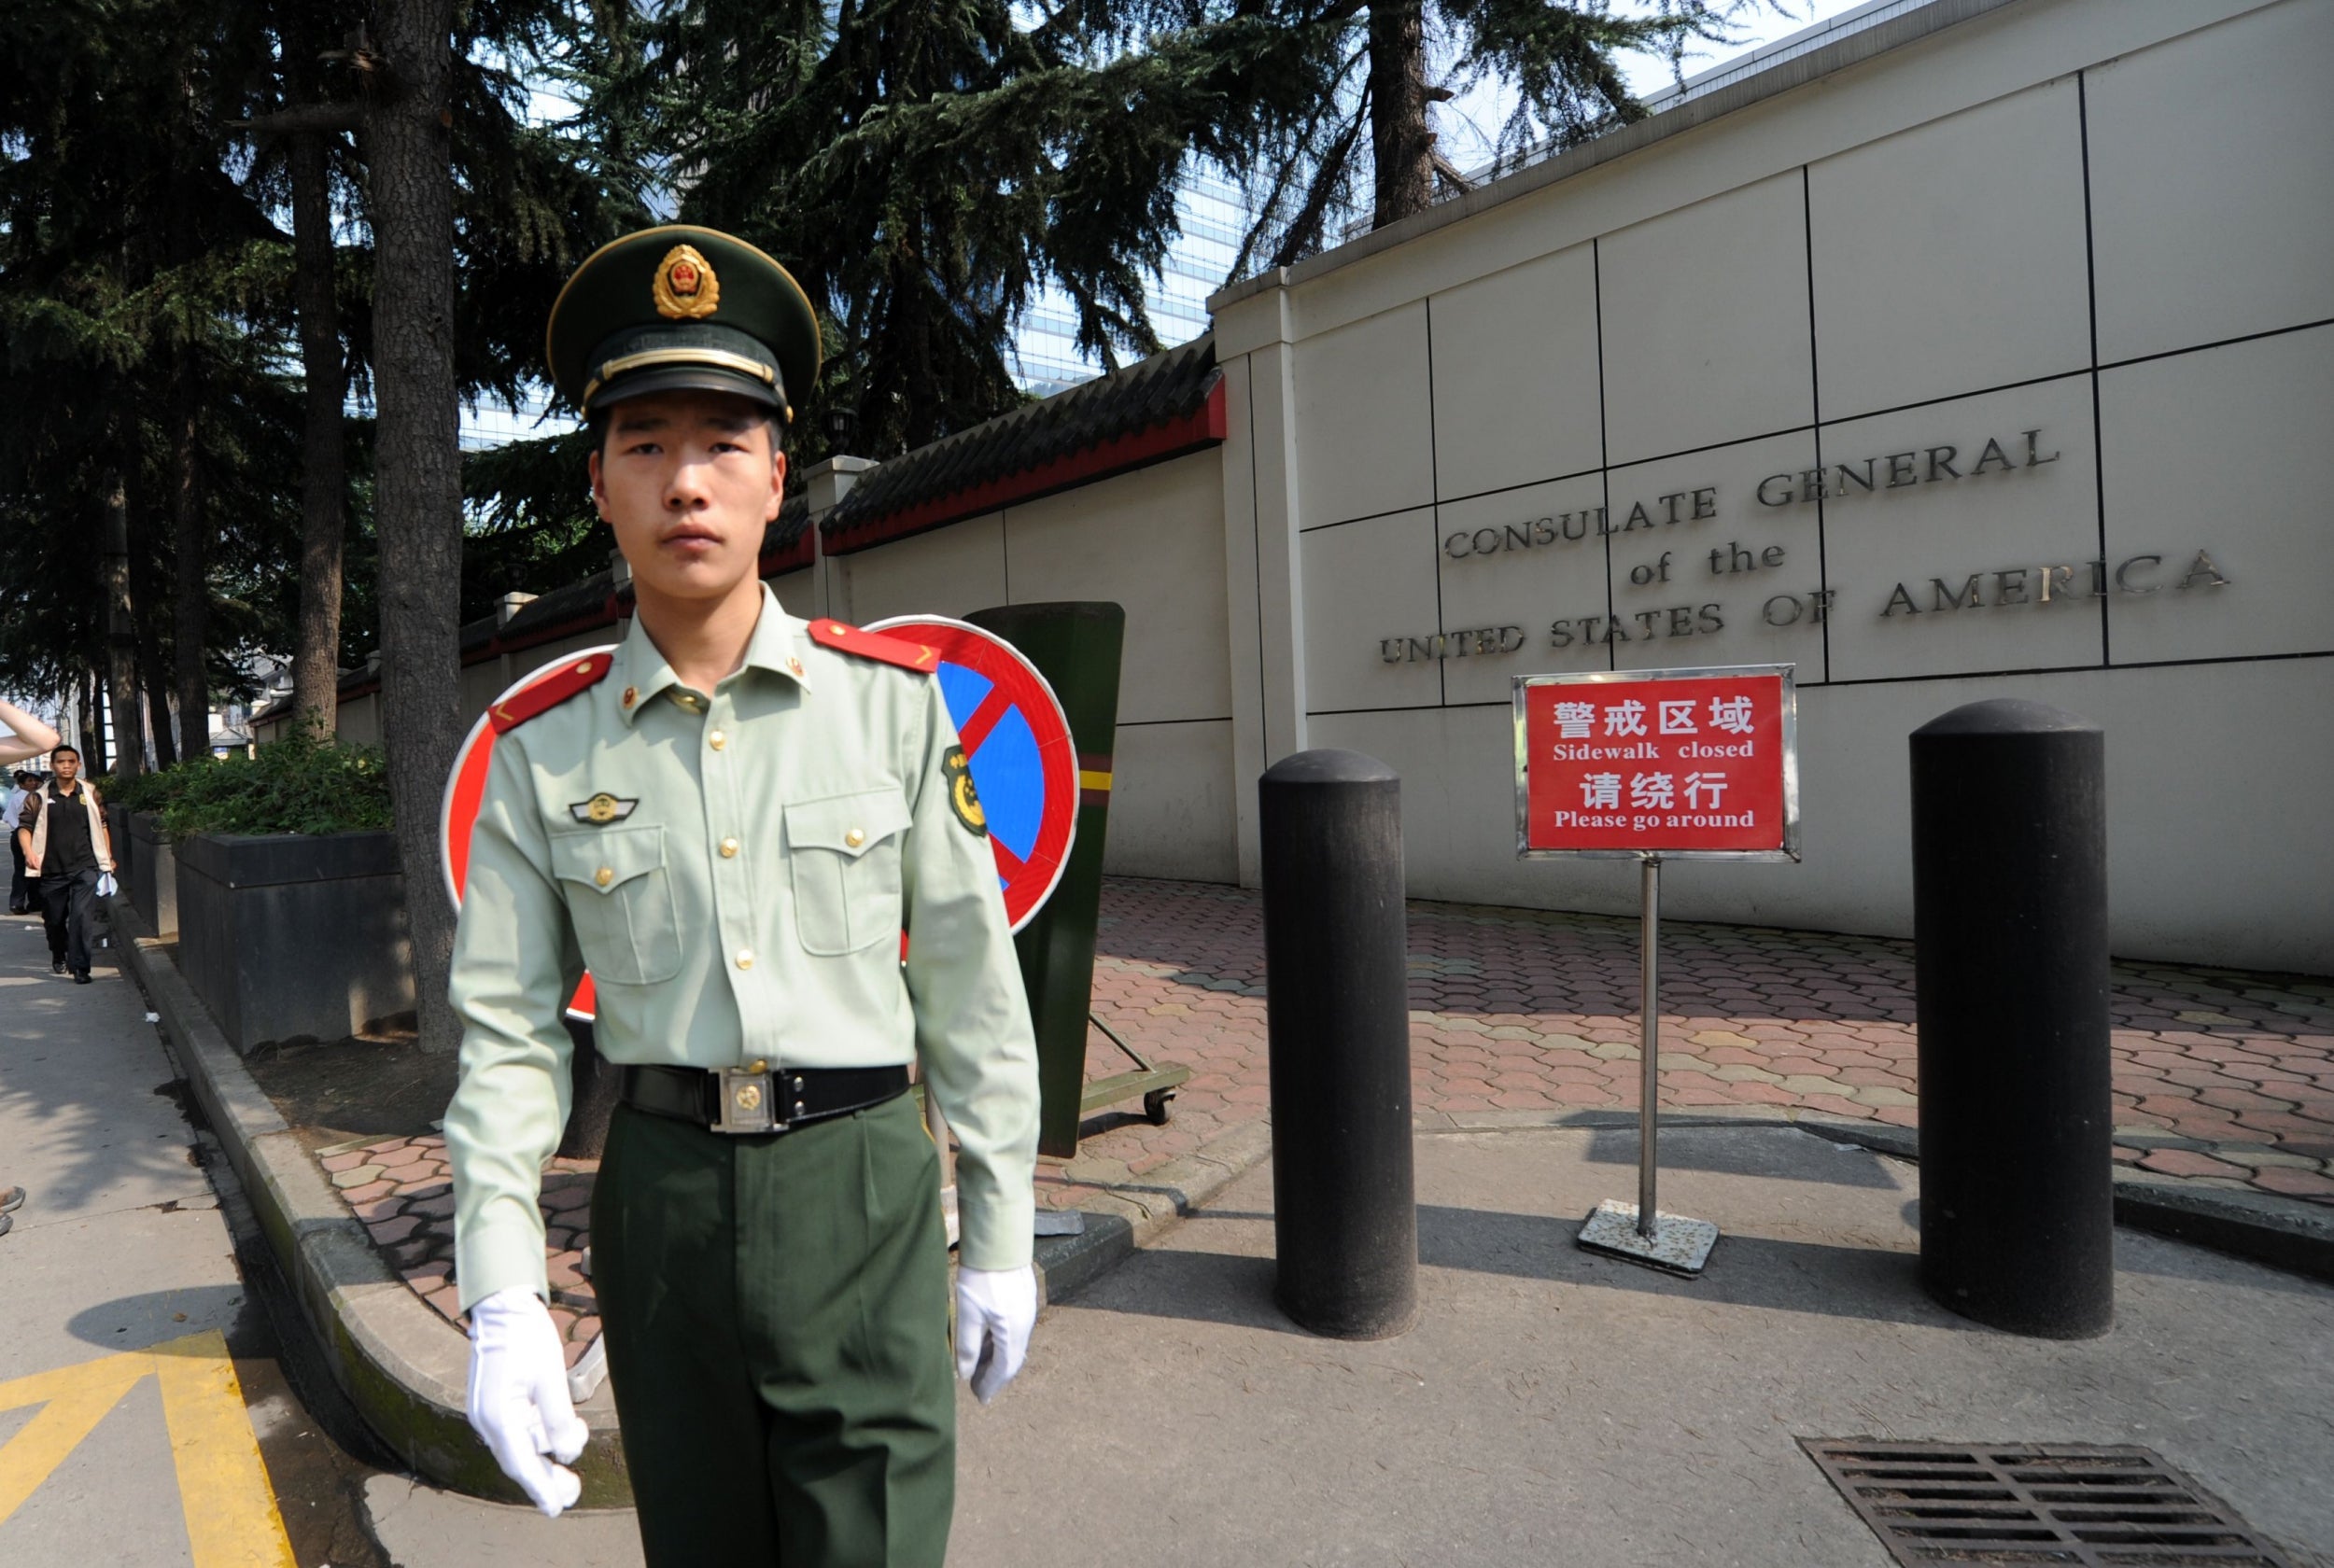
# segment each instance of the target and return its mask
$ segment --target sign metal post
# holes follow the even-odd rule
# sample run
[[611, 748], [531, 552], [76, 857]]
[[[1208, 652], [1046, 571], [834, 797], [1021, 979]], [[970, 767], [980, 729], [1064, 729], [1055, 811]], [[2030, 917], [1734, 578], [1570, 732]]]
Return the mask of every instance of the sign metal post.
[[1657, 960], [1658, 944], [1660, 856], [1649, 854], [1642, 858], [1640, 875], [1641, 1020], [1640, 1147], [1637, 1234], [1650, 1240], [1653, 1235], [1653, 1218], [1658, 1212], [1656, 1205], [1659, 1027]]
[[1607, 1199], [1591, 1211], [1577, 1238], [1582, 1246], [1691, 1277], [1700, 1273], [1720, 1233], [1713, 1223], [1659, 1211], [1656, 1202], [1660, 1036], [1658, 968], [1660, 872], [1664, 860], [1799, 860], [1793, 666], [1779, 665], [1515, 678], [1513, 689], [1518, 858], [1636, 859], [1640, 864], [1641, 943], [1639, 1172], [1637, 1204]]

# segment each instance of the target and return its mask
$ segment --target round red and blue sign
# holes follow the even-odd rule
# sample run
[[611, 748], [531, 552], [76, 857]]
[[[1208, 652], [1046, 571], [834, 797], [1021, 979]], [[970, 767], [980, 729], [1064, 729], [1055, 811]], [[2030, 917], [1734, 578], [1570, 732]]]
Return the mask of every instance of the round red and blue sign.
[[[1065, 716], [1051, 688], [1030, 662], [1003, 638], [966, 623], [918, 615], [879, 623], [865, 630], [933, 646], [940, 653], [937, 679], [967, 759], [997, 868], [1009, 924], [1017, 931], [1034, 917], [1065, 873], [1074, 838], [1079, 791], [1076, 755]], [[496, 737], [489, 719], [482, 714], [458, 749], [443, 795], [440, 833], [442, 868], [449, 896], [458, 908], [467, 876], [471, 833], [483, 795]], [[495, 700], [498, 706], [569, 669], [579, 658], [613, 650], [611, 646], [566, 653], [518, 680]], [[568, 1008], [570, 1015], [587, 1018], [594, 1014], [594, 984], [587, 973]]]
[[[483, 796], [496, 736], [489, 716], [491, 711], [539, 684], [573, 667], [578, 661], [595, 654], [614, 652], [614, 644], [568, 652], [527, 675], [501, 693], [476, 721], [457, 753], [442, 798], [440, 833], [441, 864], [449, 896], [458, 910], [466, 883], [471, 832]], [[587, 973], [566, 1009], [571, 1015], [588, 1019], [595, 1015], [595, 985]]]
[[936, 649], [941, 658], [936, 678], [967, 759], [997, 866], [1009, 924], [1017, 932], [1037, 913], [1067, 870], [1080, 794], [1076, 753], [1065, 714], [1050, 685], [1029, 660], [1004, 638], [968, 623], [918, 614], [879, 622], [865, 630]]

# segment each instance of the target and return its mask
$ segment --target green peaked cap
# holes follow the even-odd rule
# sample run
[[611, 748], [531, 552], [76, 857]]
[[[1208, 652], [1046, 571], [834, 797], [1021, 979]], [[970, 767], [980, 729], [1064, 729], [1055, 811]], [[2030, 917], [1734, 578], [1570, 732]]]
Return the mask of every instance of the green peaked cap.
[[823, 355], [818, 320], [804, 291], [789, 273], [763, 251], [718, 230], [670, 224], [636, 232], [601, 246], [578, 267], [553, 306], [546, 330], [546, 356], [555, 386], [575, 406], [587, 413], [630, 397], [679, 387], [734, 392], [778, 409], [787, 420], [815, 384]]

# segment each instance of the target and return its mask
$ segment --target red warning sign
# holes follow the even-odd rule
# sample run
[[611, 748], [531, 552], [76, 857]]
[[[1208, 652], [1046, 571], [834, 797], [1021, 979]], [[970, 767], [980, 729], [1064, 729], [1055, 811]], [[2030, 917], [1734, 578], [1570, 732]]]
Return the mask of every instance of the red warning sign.
[[1795, 697], [1791, 665], [1517, 678], [1514, 687], [1518, 856], [1662, 857], [1688, 859], [1798, 860]]

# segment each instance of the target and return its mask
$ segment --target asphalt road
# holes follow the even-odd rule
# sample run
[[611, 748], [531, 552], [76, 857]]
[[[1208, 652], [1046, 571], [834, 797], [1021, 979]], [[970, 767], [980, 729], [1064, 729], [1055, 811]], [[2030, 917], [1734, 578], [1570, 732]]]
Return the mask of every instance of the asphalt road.
[[316, 1385], [277, 1330], [282, 1300], [257, 1237], [237, 1235], [241, 1198], [205, 1133], [190, 1121], [177, 1073], [135, 987], [102, 953], [90, 987], [51, 974], [37, 918], [0, 917], [0, 1186], [23, 1186], [28, 1197], [0, 1245], [0, 1561], [27, 1568], [91, 1563], [153, 1568], [332, 1563], [335, 1568], [388, 1568], [363, 1517], [363, 1493], [365, 1440], [326, 1399], [302, 1400]]
[[2299, 1564], [2334, 1565], [2334, 1288], [2136, 1232], [2117, 1232], [2116, 1323], [2105, 1337], [2067, 1343], [2012, 1337], [1954, 1317], [1927, 1299], [1917, 1280], [1917, 1167], [1789, 1127], [1710, 1127], [1664, 1130], [1661, 1210], [1717, 1222], [1723, 1233], [1701, 1279], [1685, 1281], [1578, 1250], [1573, 1232], [1600, 1199], [1636, 1197], [1634, 1133], [1554, 1129], [1422, 1134], [1416, 1141], [1420, 1313], [1409, 1333], [1371, 1343], [1322, 1339], [1301, 1331], [1273, 1306], [1274, 1190], [1269, 1163], [1227, 1186], [1207, 1208], [1043, 1319], [1024, 1377], [999, 1404], [963, 1421], [954, 1568], [1188, 1568], [1188, 1564], [1465, 1564], [1476, 1568], [1887, 1568], [1891, 1558], [1803, 1450], [1800, 1438], [2144, 1445], [2221, 1497]]

